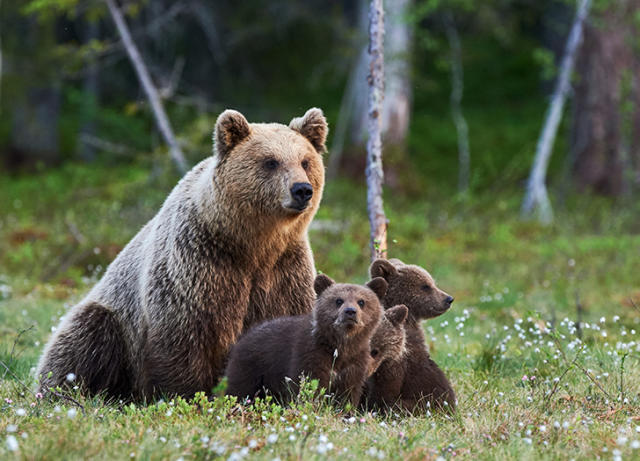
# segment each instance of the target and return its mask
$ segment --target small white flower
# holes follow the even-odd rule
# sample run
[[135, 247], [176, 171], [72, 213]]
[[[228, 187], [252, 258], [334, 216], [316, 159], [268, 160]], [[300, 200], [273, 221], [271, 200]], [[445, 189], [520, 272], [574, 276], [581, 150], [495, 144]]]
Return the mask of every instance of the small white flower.
[[253, 449], [257, 447], [258, 446], [258, 442], [254, 439], [251, 439], [248, 444], [248, 447], [251, 449]]
[[539, 431], [542, 433], [546, 432], [546, 427], [545, 425], [541, 425], [540, 427], [539, 425]]
[[531, 445], [532, 443], [532, 439], [527, 437], [526, 437], [522, 439], [525, 443]]
[[8, 433], [12, 433], [17, 431], [17, 426], [13, 424], [9, 424], [6, 428], [6, 430]]
[[18, 408], [20, 409], [16, 409], [15, 413], [19, 416], [25, 416], [26, 414], [26, 410], [22, 408]]
[[628, 443], [628, 438], [625, 436], [619, 436], [617, 440], [617, 444], [623, 446], [621, 445], [626, 445], [627, 441]]
[[271, 434], [266, 438], [267, 442], [271, 444], [275, 443], [278, 439], [278, 434], [274, 433]]
[[67, 411], [67, 417], [71, 419], [75, 418], [76, 414], [77, 416], [77, 410], [74, 408], [72, 408]]
[[327, 435], [321, 434], [318, 439], [320, 443], [327, 443], [328, 441]]
[[75, 381], [76, 377], [77, 376], [73, 373], [70, 373], [66, 375], [66, 379], [68, 382], [72, 382]]
[[18, 442], [15, 436], [11, 435], [10, 434], [7, 438], [6, 443], [8, 450], [13, 452], [17, 451], [19, 447]]

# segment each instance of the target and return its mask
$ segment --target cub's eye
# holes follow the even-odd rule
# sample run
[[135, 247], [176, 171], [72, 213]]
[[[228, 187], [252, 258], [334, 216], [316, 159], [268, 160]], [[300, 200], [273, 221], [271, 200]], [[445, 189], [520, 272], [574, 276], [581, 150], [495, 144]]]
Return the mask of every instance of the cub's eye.
[[275, 170], [279, 166], [279, 162], [277, 160], [273, 159], [267, 159], [264, 163], [264, 165], [265, 169], [270, 170]]
[[374, 358], [379, 354], [379, 351], [376, 349], [372, 349], [370, 353], [371, 357]]
[[307, 160], [303, 160], [301, 164], [302, 168], [305, 170], [307, 170], [309, 167], [309, 161]]
[[364, 300], [358, 300], [357, 304], [362, 308], [362, 306], [363, 308], [365, 304]]
[[339, 298], [337, 299], [336, 300], [336, 304], [337, 306], [341, 306], [344, 302], [343, 299]]
[[428, 285], [426, 284], [421, 287], [423, 291], [427, 292], [431, 291], [431, 287]]

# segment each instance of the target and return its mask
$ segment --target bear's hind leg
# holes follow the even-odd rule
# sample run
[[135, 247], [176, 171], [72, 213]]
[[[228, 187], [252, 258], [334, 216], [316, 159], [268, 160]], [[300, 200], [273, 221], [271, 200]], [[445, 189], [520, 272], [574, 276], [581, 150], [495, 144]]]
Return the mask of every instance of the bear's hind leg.
[[98, 303], [91, 303], [68, 313], [72, 317], [60, 326], [60, 331], [50, 340], [40, 361], [37, 375], [40, 380], [39, 390], [45, 394], [52, 388], [76, 385], [91, 396], [104, 392], [108, 397], [127, 398], [132, 396], [132, 380], [128, 363], [127, 350], [121, 327], [112, 310]]

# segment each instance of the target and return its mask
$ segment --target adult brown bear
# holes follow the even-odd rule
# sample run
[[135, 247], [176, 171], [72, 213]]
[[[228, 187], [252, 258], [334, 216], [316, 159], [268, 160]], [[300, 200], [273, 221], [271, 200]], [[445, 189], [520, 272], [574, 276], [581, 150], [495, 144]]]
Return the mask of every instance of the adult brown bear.
[[111, 264], [103, 277], [84, 299], [67, 313], [44, 349], [37, 371], [41, 392], [63, 384], [69, 375], [89, 394], [104, 392], [109, 396], [143, 399], [162, 393], [190, 396], [199, 391], [210, 391], [223, 373], [227, 354], [242, 332], [255, 323], [276, 317], [306, 313], [313, 307], [315, 269], [307, 234], [308, 227], [319, 205], [324, 185], [324, 169], [322, 160], [328, 128], [321, 109], [312, 108], [287, 126], [279, 124], [249, 124], [243, 115], [233, 110], [224, 111], [217, 120], [214, 135], [214, 155], [195, 166], [175, 187], [156, 216], [143, 227]]

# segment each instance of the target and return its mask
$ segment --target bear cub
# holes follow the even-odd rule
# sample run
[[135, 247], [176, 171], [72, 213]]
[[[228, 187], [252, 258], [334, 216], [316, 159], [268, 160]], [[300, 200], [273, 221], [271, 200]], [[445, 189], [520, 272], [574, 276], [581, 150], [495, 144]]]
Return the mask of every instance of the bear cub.
[[382, 277], [388, 282], [388, 288], [382, 300], [386, 309], [401, 303], [408, 307], [408, 317], [405, 324], [406, 340], [406, 353], [401, 360], [383, 362], [367, 382], [367, 404], [380, 408], [386, 408], [396, 406], [413, 413], [425, 412], [429, 407], [454, 411], [456, 403], [455, 393], [449, 381], [443, 372], [431, 358], [425, 342], [425, 336], [419, 321], [439, 316], [449, 309], [454, 298], [438, 288], [430, 274], [424, 269], [418, 266], [405, 264], [397, 259], [378, 259], [371, 264], [370, 271], [371, 277]]
[[374, 278], [365, 286], [336, 283], [324, 274], [316, 277], [314, 287], [317, 297], [313, 310], [310, 314], [290, 317], [281, 317], [256, 326], [243, 335], [231, 351], [226, 371], [227, 383], [226, 393], [242, 399], [264, 397], [266, 391], [285, 404], [297, 395], [301, 375], [319, 380], [319, 387], [336, 396], [340, 402], [350, 402], [354, 408], [359, 402], [363, 386], [371, 368], [370, 340], [383, 315], [380, 299], [386, 294], [387, 282], [382, 278]]
[[406, 337], [405, 324], [408, 314], [408, 310], [406, 306], [402, 305], [397, 305], [385, 311], [383, 318], [374, 333], [371, 340], [371, 365], [369, 375], [370, 377], [384, 361], [400, 361], [406, 352]]

